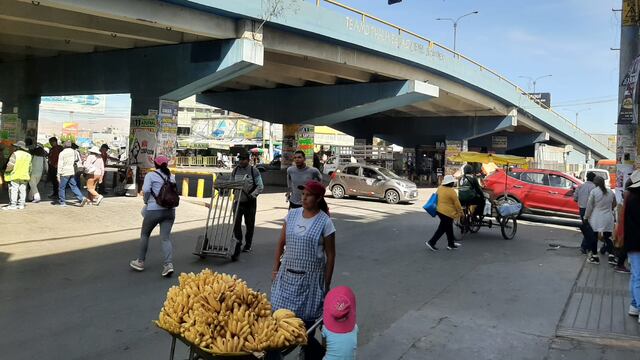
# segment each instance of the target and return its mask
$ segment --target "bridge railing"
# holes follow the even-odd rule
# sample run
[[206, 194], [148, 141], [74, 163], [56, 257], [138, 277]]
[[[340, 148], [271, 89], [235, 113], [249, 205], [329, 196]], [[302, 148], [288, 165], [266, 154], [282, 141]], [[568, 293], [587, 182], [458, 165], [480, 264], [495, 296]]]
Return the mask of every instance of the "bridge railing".
[[559, 113], [550, 107], [543, 103], [514, 83], [495, 71], [485, 66], [466, 56], [432, 40], [380, 18], [334, 0], [315, 0], [316, 6], [320, 7], [322, 3], [330, 4], [356, 14], [361, 18], [362, 23], [369, 19], [397, 30], [399, 35], [407, 34], [427, 43], [429, 49], [437, 48], [452, 56], [456, 59], [460, 59], [478, 67], [480, 71], [484, 71], [495, 76], [501, 81], [505, 82], [513, 87], [515, 91], [528, 97], [528, 99], [565, 121], [573, 130], [581, 133], [595, 142], [606, 148], [609, 147], [579, 127]]

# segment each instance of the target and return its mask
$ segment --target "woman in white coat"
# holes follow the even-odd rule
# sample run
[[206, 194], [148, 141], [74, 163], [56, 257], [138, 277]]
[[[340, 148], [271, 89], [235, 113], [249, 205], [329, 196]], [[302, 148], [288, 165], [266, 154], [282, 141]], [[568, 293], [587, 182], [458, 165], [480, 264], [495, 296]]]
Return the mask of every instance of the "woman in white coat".
[[34, 149], [30, 151], [32, 158], [32, 163], [30, 175], [29, 186], [29, 194], [28, 199], [30, 199], [33, 203], [37, 203], [41, 201], [41, 197], [39, 193], [38, 187], [39, 181], [43, 178], [47, 171], [48, 166], [47, 163], [47, 154], [42, 145], [38, 143]]
[[589, 196], [585, 217], [595, 234], [594, 239], [588, 247], [590, 253], [587, 261], [591, 263], [599, 264], [599, 258], [597, 252], [597, 240], [601, 235], [605, 243], [601, 253], [607, 252], [611, 255], [613, 245], [611, 238], [614, 228], [614, 210], [617, 204], [614, 193], [610, 190], [606, 188], [604, 178], [597, 176], [593, 181], [596, 186], [591, 192]]

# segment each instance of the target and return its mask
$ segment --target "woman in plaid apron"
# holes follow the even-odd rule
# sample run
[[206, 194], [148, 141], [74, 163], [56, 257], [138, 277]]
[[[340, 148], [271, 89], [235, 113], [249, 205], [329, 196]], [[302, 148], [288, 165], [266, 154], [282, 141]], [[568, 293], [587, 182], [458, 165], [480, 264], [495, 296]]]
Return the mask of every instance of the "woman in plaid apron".
[[[282, 308], [291, 310], [310, 327], [318, 319], [322, 316], [324, 297], [330, 286], [335, 258], [335, 229], [328, 214], [328, 207], [324, 199], [325, 187], [317, 181], [309, 181], [301, 189], [303, 193], [303, 207], [291, 210], [286, 219], [276, 253], [276, 258], [273, 275], [274, 280], [271, 291], [271, 302], [274, 311]], [[309, 349], [314, 347], [313, 340], [310, 339]]]

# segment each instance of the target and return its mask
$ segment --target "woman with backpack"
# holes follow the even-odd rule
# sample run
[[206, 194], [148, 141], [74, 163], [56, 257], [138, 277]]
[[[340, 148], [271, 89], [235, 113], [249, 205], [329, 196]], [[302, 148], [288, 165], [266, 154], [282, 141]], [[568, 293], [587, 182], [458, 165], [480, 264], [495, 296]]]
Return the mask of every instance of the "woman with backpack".
[[143, 198], [145, 205], [142, 211], [144, 217], [141, 230], [141, 238], [138, 258], [130, 262], [130, 267], [137, 271], [143, 271], [149, 240], [151, 233], [157, 225], [160, 225], [160, 232], [162, 244], [163, 258], [163, 264], [162, 277], [169, 277], [174, 271], [172, 260], [172, 244], [170, 236], [172, 227], [175, 220], [175, 209], [178, 205], [179, 199], [175, 182], [175, 178], [171, 173], [168, 167], [169, 159], [165, 156], [157, 156], [154, 161], [156, 170], [147, 174], [144, 179], [142, 190], [144, 194]]

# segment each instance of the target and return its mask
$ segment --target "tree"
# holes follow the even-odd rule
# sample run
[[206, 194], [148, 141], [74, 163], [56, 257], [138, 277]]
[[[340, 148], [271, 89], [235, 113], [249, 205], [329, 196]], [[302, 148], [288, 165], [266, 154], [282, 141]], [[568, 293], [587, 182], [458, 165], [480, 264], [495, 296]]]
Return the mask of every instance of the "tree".
[[254, 34], [260, 33], [265, 23], [285, 16], [289, 13], [297, 14], [300, 10], [300, 2], [303, 0], [261, 0], [262, 18], [262, 22], [255, 31]]

